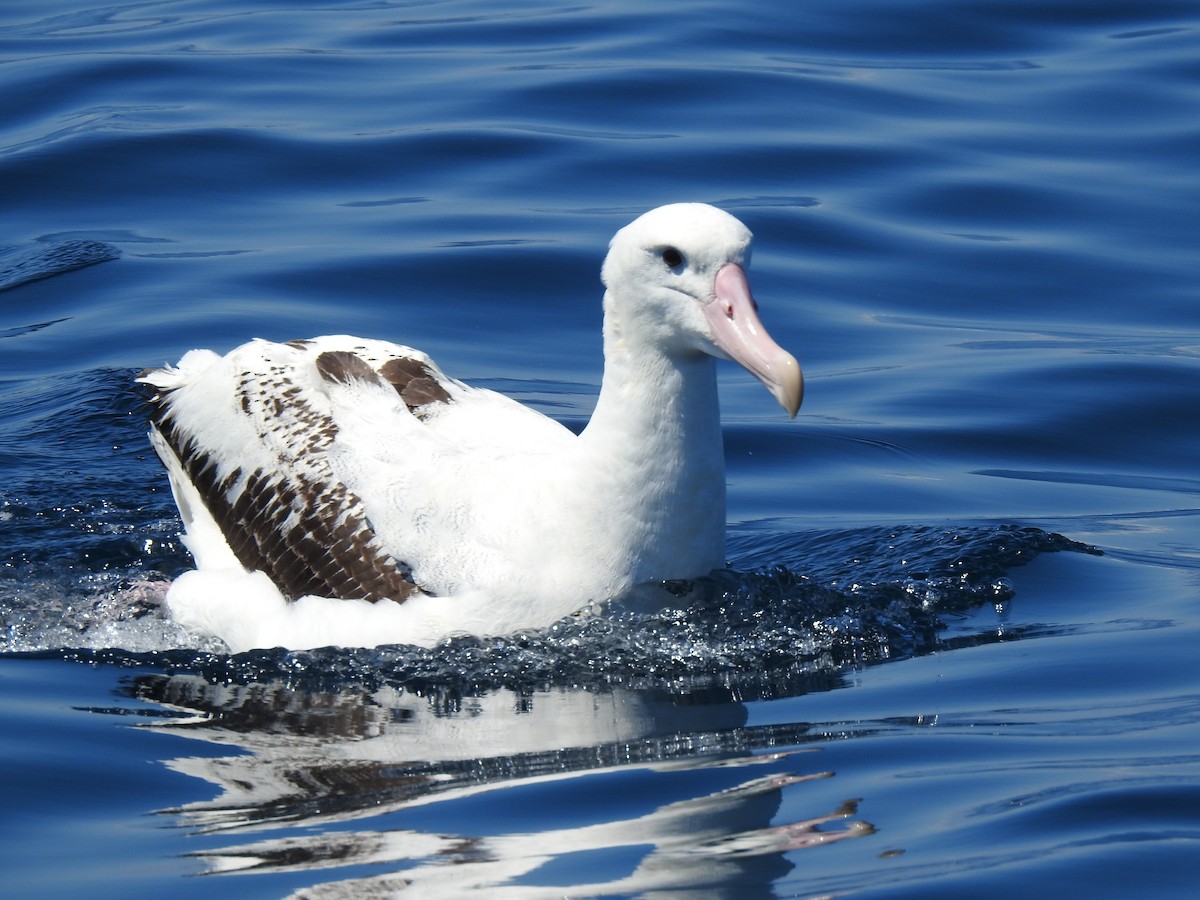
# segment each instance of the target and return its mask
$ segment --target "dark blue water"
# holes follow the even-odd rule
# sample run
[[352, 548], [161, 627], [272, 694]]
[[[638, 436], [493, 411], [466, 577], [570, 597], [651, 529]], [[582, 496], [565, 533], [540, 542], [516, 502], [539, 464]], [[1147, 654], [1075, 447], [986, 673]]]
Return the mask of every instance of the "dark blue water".
[[[587, 4], [455, 2], [46, 2], [0, 11], [0, 297], [0, 871], [11, 896], [433, 897], [692, 896], [1189, 896], [1200, 875], [1200, 414], [1200, 116], [1200, 9], [1195, 2], [882, 2]], [[730, 570], [678, 609], [580, 620], [499, 640], [458, 639], [440, 648], [229, 655], [174, 626], [159, 604], [165, 582], [188, 567], [169, 493], [148, 445], [133, 375], [193, 348], [345, 331], [422, 346], [451, 374], [508, 392], [571, 423], [589, 415], [600, 374], [598, 266], [611, 233], [648, 207], [680, 199], [715, 202], [757, 234], [752, 277], [768, 328], [804, 365], [809, 393], [795, 423], [742, 371], [721, 373], [730, 480]]]

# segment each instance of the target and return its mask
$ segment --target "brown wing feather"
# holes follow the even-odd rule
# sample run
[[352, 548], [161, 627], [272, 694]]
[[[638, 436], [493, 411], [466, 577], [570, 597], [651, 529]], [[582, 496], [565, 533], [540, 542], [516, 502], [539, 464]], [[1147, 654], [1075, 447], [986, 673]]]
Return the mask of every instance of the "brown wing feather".
[[[290, 600], [309, 594], [338, 598], [401, 601], [418, 591], [407, 566], [383, 550], [366, 517], [362, 500], [334, 478], [326, 455], [338, 432], [335, 424], [326, 414], [305, 402], [302, 391], [290, 380], [287, 368], [265, 363], [256, 370], [241, 372], [236, 387], [238, 407], [255, 423], [261, 441], [275, 450], [279, 464], [268, 471], [234, 468], [218, 479], [218, 467], [197, 432], [188, 430], [172, 416], [171, 390], [153, 389], [150, 399], [150, 420], [176, 455], [238, 560], [249, 570], [264, 571]], [[354, 353], [323, 352], [316, 361], [322, 376], [330, 380], [379, 379], [379, 375]]]
[[430, 403], [442, 403], [450, 401], [450, 395], [436, 378], [433, 372], [427, 364], [419, 360], [407, 357], [395, 357], [382, 364], [379, 369], [379, 375], [393, 385], [409, 409], [420, 417], [422, 408]]

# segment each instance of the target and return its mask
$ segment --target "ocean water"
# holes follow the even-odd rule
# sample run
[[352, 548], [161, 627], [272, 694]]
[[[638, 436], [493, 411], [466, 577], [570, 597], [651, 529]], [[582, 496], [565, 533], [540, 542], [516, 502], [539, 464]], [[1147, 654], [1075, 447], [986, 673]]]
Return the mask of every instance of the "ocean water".
[[[1200, 7], [1195, 2], [1020, 0], [607, 3], [174, 0], [46, 0], [0, 10], [0, 894], [16, 897], [880, 897], [1191, 896], [1200, 877], [1200, 179]], [[739, 216], [757, 235], [751, 276], [767, 327], [806, 369], [808, 396], [793, 423], [744, 371], [721, 371], [729, 487], [729, 568], [676, 609], [569, 620], [544, 631], [416, 648], [231, 654], [176, 627], [160, 606], [165, 583], [190, 565], [131, 379], [192, 349], [344, 331], [423, 347], [452, 375], [507, 392], [573, 425], [587, 419], [601, 375], [599, 266], [610, 234], [643, 210], [678, 199], [712, 202]]]

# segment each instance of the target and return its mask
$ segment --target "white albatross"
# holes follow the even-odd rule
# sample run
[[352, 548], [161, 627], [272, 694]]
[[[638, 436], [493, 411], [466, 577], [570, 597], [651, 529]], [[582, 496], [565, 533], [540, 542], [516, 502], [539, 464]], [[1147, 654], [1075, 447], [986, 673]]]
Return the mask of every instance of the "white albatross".
[[222, 356], [208, 350], [190, 350], [177, 365], [142, 373], [150, 397], [151, 441], [165, 465], [196, 569], [176, 578], [166, 598], [172, 616], [184, 626], [221, 638], [234, 652], [259, 647], [373, 646], [388, 643], [433, 644], [450, 633], [499, 634], [545, 625], [645, 584], [700, 577], [724, 564], [725, 476], [714, 358], [735, 360], [760, 379], [793, 418], [803, 397], [799, 364], [764, 331], [745, 274], [752, 234], [735, 217], [705, 204], [673, 204], [650, 211], [616, 233], [604, 263], [604, 374], [594, 414], [580, 435], [503, 395], [448, 378], [421, 351], [381, 341], [336, 335], [276, 344], [256, 339]]

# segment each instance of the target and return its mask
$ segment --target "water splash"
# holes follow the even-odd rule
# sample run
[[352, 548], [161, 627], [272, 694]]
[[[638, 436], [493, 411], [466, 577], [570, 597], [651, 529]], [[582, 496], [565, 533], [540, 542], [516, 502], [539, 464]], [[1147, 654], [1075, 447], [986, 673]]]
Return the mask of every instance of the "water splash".
[[[405, 646], [296, 652], [277, 650], [228, 655], [216, 642], [203, 643], [173, 624], [160, 603], [167, 581], [134, 567], [71, 579], [28, 582], [6, 578], [0, 606], [5, 633], [0, 648], [6, 652], [68, 653], [78, 658], [136, 665], [150, 663], [187, 668], [217, 682], [281, 679], [313, 689], [325, 683], [401, 686], [409, 690], [471, 693], [501, 687], [522, 690], [559, 686], [739, 684], [756, 695], [774, 690], [764, 673], [787, 673], [788, 679], [815, 677], [858, 666], [922, 654], [937, 649], [945, 616], [1009, 599], [1013, 590], [1004, 573], [1044, 552], [1095, 552], [1061, 536], [1028, 527], [978, 526], [953, 530], [918, 528], [777, 535], [759, 546], [767, 555], [783, 544], [811, 561], [803, 574], [782, 565], [745, 573], [730, 569], [685, 586], [672, 606], [648, 612], [614, 606], [599, 614], [566, 618], [550, 627], [498, 637], [455, 636], [430, 649]], [[860, 554], [886, 546], [888, 552], [866, 558]]]
[[[646, 610], [614, 604], [600, 614], [569, 617], [548, 628], [489, 638], [457, 636], [430, 650], [399, 646], [371, 650], [273, 651], [229, 656], [217, 641], [200, 639], [174, 624], [161, 603], [168, 581], [191, 564], [174, 535], [179, 528], [172, 502], [145, 444], [143, 416], [127, 370], [100, 370], [68, 391], [54, 378], [3, 386], [16, 436], [0, 440], [0, 454], [22, 459], [0, 498], [0, 653], [70, 654], [85, 659], [185, 667], [216, 680], [284, 679], [397, 686], [452, 695], [501, 687], [525, 690], [549, 686], [688, 685], [690, 690], [712, 683], [762, 696], [789, 684], [859, 666], [936, 650], [945, 617], [1011, 597], [1007, 572], [1048, 551], [1098, 552], [1066, 538], [1021, 525], [911, 526], [797, 532], [792, 523], [768, 521], [739, 526], [730, 534], [729, 551], [734, 567], [677, 587], [675, 601], [667, 608]], [[59, 477], [44, 479], [44, 465], [52, 465]]]

